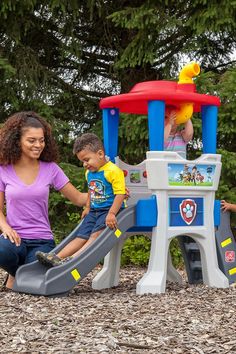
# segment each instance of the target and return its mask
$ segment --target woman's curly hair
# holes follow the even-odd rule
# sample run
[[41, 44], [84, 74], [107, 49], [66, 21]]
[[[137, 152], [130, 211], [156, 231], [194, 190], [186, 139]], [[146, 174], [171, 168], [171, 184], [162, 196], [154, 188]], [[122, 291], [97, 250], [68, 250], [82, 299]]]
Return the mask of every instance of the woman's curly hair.
[[53, 138], [51, 130], [51, 126], [41, 117], [33, 111], [26, 112], [20, 112], [16, 113], [9, 117], [3, 125], [0, 130], [0, 165], [14, 164], [20, 159], [22, 154], [20, 140], [24, 130], [31, 127], [36, 128], [42, 128], [44, 132], [45, 147], [41, 154], [39, 159], [43, 161], [49, 162], [56, 161], [58, 156], [58, 152], [56, 144]]

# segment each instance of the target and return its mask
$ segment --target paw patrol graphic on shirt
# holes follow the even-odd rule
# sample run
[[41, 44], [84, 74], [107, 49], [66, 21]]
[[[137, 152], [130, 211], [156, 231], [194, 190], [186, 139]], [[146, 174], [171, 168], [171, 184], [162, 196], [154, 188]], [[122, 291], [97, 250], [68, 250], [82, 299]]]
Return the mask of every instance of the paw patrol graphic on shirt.
[[91, 196], [91, 200], [94, 201], [95, 199], [98, 203], [98, 199], [100, 201], [104, 201], [106, 199], [105, 194], [105, 187], [103, 183], [99, 180], [91, 180], [89, 183], [89, 188]]
[[97, 171], [86, 171], [85, 174], [90, 194], [91, 208], [95, 209], [98, 208], [110, 208], [114, 201], [115, 196], [118, 194], [125, 194], [125, 180], [123, 171], [114, 164], [109, 161]]
[[197, 207], [197, 205], [194, 200], [190, 199], [184, 199], [179, 206], [182, 219], [184, 220], [187, 225], [191, 225], [196, 215]]

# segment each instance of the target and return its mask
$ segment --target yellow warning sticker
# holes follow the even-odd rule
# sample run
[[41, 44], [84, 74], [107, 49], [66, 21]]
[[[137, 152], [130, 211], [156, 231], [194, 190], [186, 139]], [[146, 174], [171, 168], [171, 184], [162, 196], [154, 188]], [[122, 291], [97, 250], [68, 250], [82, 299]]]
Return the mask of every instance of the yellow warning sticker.
[[233, 268], [229, 270], [229, 274], [232, 275], [236, 273], [236, 267], [234, 268]]
[[75, 269], [71, 271], [71, 273], [74, 279], [77, 281], [81, 278], [81, 276], [77, 269]]
[[117, 238], [121, 236], [122, 232], [118, 229], [116, 229], [116, 231], [114, 233]]
[[221, 242], [221, 247], [223, 248], [232, 243], [232, 239], [230, 238], [226, 239], [225, 240]]

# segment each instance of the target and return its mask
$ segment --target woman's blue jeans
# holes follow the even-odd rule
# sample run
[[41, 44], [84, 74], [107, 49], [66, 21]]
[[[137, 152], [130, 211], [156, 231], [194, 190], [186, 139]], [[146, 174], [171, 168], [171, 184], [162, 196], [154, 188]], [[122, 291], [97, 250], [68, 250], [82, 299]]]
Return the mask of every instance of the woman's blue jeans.
[[36, 260], [35, 253], [38, 251], [46, 252], [47, 253], [51, 251], [55, 246], [54, 240], [35, 240], [21, 239], [21, 243], [20, 246], [17, 246], [8, 239], [5, 239], [1, 234], [0, 239], [0, 267], [10, 274], [10, 275], [15, 276], [18, 267], [24, 264], [30, 263]]

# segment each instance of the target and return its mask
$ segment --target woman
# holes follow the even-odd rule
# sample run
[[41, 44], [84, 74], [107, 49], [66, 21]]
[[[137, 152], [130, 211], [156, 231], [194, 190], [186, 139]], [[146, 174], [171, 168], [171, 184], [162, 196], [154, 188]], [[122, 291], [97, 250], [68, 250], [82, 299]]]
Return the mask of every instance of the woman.
[[[19, 266], [34, 261], [36, 251], [50, 252], [55, 246], [48, 216], [48, 200], [50, 187], [54, 188], [60, 192], [73, 203], [78, 206], [85, 205], [87, 198], [87, 194], [79, 192], [70, 182], [68, 178], [61, 169], [55, 162], [57, 158], [57, 149], [52, 136], [51, 128], [47, 122], [34, 112], [21, 112], [10, 116], [0, 130], [0, 228], [2, 231], [0, 238], [0, 267], [4, 269], [8, 274], [5, 284], [6, 288], [10, 289], [13, 287], [15, 274]], [[4, 211], [4, 206], [6, 206], [6, 218]]]

